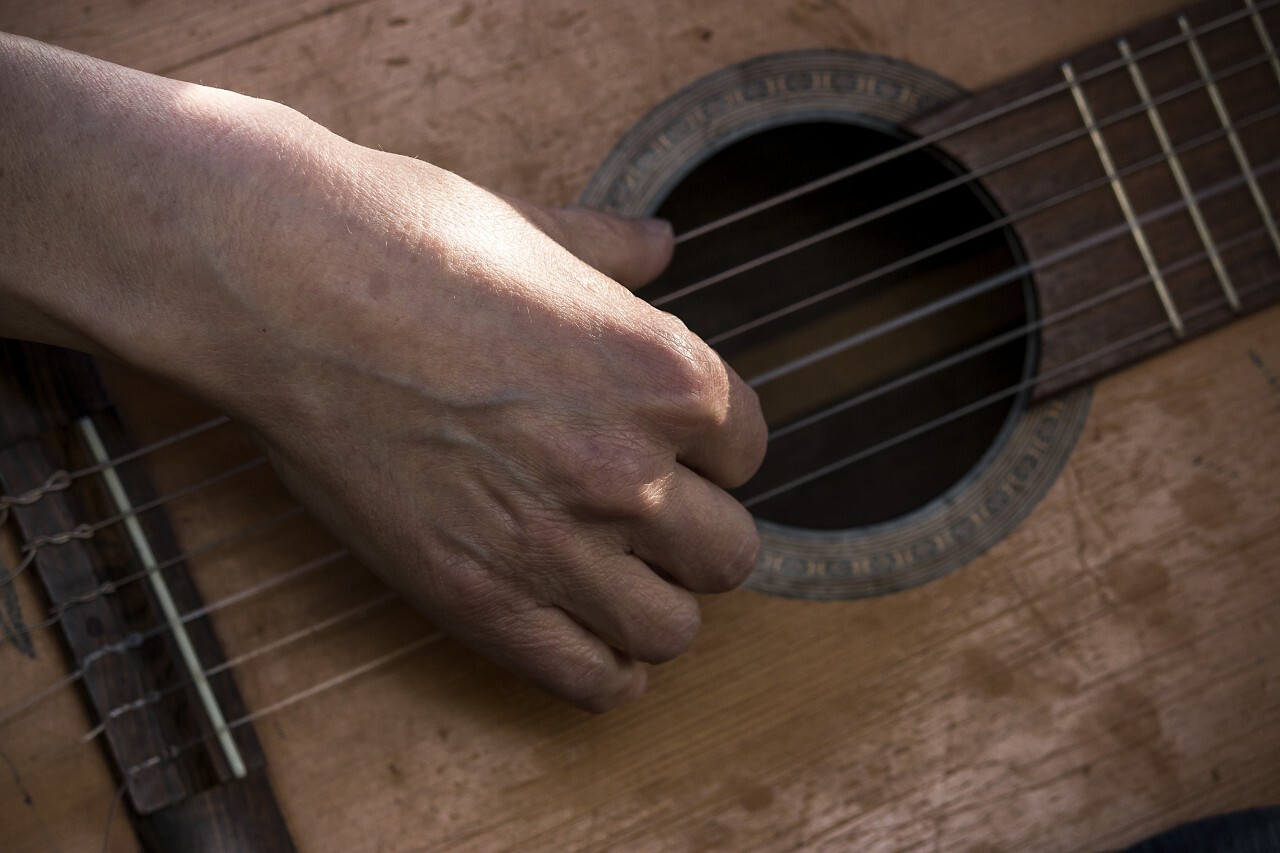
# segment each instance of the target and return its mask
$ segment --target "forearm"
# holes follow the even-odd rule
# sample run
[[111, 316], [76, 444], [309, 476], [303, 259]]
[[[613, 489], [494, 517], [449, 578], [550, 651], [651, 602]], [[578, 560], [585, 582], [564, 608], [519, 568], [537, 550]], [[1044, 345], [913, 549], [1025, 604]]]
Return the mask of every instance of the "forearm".
[[230, 154], [258, 112], [275, 107], [243, 96], [148, 75], [18, 37], [0, 34], [0, 177], [0, 335], [63, 345], [157, 367], [171, 361], [181, 340], [191, 344], [192, 320], [212, 311], [219, 250], [234, 240], [234, 204], [244, 183]]

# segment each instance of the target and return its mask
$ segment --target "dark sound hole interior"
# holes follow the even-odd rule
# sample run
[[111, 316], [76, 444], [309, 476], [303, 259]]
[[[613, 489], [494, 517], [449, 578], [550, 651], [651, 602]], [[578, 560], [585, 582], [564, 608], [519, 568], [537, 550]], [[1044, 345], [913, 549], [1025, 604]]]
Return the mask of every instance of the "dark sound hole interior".
[[[694, 332], [709, 340], [746, 381], [776, 374], [756, 387], [773, 436], [761, 472], [735, 493], [759, 518], [804, 528], [841, 529], [875, 524], [903, 516], [943, 496], [985, 460], [1027, 395], [1007, 392], [1025, 384], [1034, 363], [1035, 336], [1025, 331], [1035, 314], [1029, 283], [1014, 272], [1021, 262], [1012, 234], [997, 227], [974, 239], [955, 240], [1001, 215], [970, 181], [883, 216], [868, 215], [955, 178], [960, 170], [935, 152], [922, 149], [680, 244], [669, 270], [640, 294], [682, 318]], [[778, 126], [741, 140], [708, 157], [674, 188], [656, 211], [682, 233], [897, 146], [902, 137], [860, 125], [825, 122]], [[674, 299], [679, 290], [860, 216], [870, 222]], [[938, 303], [977, 285], [982, 292], [935, 311]], [[837, 295], [818, 298], [828, 290], [855, 281]]]

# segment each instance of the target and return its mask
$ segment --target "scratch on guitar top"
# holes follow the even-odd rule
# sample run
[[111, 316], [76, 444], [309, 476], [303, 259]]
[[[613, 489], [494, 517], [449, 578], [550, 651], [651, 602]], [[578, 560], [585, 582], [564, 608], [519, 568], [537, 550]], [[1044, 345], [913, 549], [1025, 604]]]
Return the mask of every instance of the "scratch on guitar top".
[[34, 801], [29, 791], [26, 787], [16, 766], [4, 750], [0, 747], [0, 759], [2, 759], [8, 768], [15, 784], [22, 793], [24, 805], [30, 806], [34, 806]]
[[1262, 374], [1273, 391], [1280, 394], [1280, 377], [1271, 369], [1257, 352], [1252, 349], [1248, 349], [1247, 353], [1251, 362], [1255, 365]]
[[[44, 849], [54, 851], [60, 851], [64, 848], [59, 844], [47, 825], [35, 808], [34, 800], [30, 792], [26, 787], [16, 765], [4, 749], [0, 747], [0, 758], [7, 767], [16, 786], [22, 794], [24, 805], [33, 810], [36, 815], [36, 823], [45, 844]], [[0, 834], [0, 844], [4, 843], [4, 838]]]
[[14, 584], [9, 582], [11, 576], [7, 568], [0, 563], [0, 644], [5, 640], [10, 640], [22, 655], [34, 660], [36, 656], [34, 645], [31, 640], [30, 633], [23, 620], [20, 604]]

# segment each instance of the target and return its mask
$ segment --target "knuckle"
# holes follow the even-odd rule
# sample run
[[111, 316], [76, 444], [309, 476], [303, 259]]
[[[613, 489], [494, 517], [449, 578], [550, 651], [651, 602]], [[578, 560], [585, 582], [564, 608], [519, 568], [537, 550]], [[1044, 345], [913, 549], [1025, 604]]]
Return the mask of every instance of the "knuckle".
[[643, 525], [649, 525], [666, 516], [672, 504], [672, 494], [676, 478], [675, 471], [670, 471], [656, 477], [646, 477], [647, 481], [628, 488], [622, 495], [619, 507], [629, 519], [637, 521]]
[[655, 324], [655, 339], [647, 359], [653, 391], [665, 408], [681, 420], [699, 423], [722, 421], [727, 413], [728, 397], [728, 378], [720, 358], [687, 329], [682, 322], [670, 315], [663, 315]]
[[429, 579], [431, 604], [423, 608], [433, 616], [466, 626], [490, 628], [502, 625], [514, 610], [509, 589], [472, 559], [456, 556], [441, 561], [434, 570], [424, 575]]
[[579, 442], [571, 476], [576, 492], [592, 511], [608, 517], [649, 519], [660, 513], [666, 505], [674, 475], [672, 471], [663, 472], [657, 452], [645, 446], [647, 442], [637, 437], [615, 436], [593, 438]]
[[537, 514], [526, 518], [523, 522], [520, 540], [524, 548], [520, 552], [507, 555], [509, 559], [516, 560], [534, 558], [539, 562], [564, 563], [577, 553], [577, 532], [561, 519], [550, 515]]

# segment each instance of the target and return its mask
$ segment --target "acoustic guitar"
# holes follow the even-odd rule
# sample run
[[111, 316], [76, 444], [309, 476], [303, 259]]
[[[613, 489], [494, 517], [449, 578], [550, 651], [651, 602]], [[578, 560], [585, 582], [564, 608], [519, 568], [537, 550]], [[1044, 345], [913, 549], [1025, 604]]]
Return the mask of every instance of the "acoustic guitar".
[[167, 0], [0, 5], [0, 27], [144, 69], [285, 101], [355, 141], [420, 156], [506, 193], [669, 217], [681, 238], [671, 270], [640, 294], [706, 336], [759, 392], [772, 429], [769, 461], [737, 495], [756, 514], [766, 546], [747, 590], [704, 600], [704, 631], [688, 655], [653, 670], [646, 698], [601, 718], [579, 713], [518, 682], [436, 632], [351, 559], [297, 507], [235, 424], [122, 368], [61, 351], [6, 343], [0, 369], [0, 850], [328, 850], [906, 850], [1111, 850], [1183, 820], [1280, 801], [1280, 313], [1280, 21], [1280, 0], [1050, 4], [1027, 0], [586, 3], [291, 2], [230, 10]]

